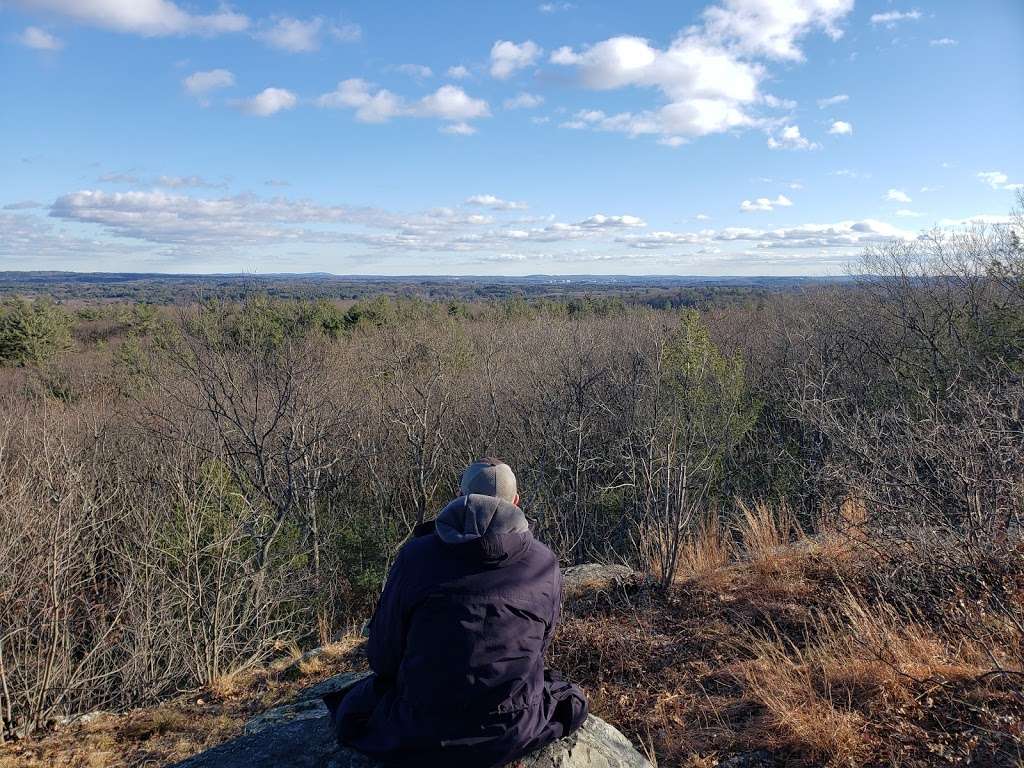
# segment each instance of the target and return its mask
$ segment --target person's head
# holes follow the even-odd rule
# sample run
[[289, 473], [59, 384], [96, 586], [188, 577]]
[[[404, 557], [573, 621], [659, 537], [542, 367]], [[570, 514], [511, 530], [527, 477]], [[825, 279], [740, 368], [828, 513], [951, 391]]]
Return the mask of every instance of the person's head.
[[516, 478], [510, 467], [499, 459], [488, 457], [476, 460], [466, 468], [461, 477], [460, 484], [461, 495], [480, 494], [500, 498], [515, 505], [519, 504], [519, 497]]

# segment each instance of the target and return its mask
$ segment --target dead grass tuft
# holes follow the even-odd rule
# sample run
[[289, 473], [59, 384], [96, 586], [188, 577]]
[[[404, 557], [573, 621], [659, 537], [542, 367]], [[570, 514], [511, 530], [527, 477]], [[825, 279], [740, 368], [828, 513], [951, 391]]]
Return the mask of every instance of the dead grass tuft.
[[792, 543], [803, 539], [805, 535], [788, 505], [784, 504], [772, 506], [764, 502], [750, 504], [737, 500], [738, 519], [735, 527], [745, 557], [752, 561], [777, 557], [781, 554], [785, 554]]
[[[366, 667], [362, 651], [364, 638], [349, 636], [324, 648], [314, 659], [295, 665], [297, 676], [283, 675], [280, 660], [267, 668], [252, 668], [218, 678], [207, 689], [191, 692], [156, 706], [121, 714], [104, 715], [70, 725], [44, 737], [0, 747], [0, 768], [122, 768], [135, 765], [165, 765], [177, 762], [241, 734], [245, 722], [254, 714], [292, 699], [299, 690], [333, 674]], [[295, 647], [286, 649], [286, 664], [293, 664], [303, 654]]]
[[721, 524], [717, 511], [713, 511], [699, 522], [685, 541], [681, 549], [679, 567], [676, 575], [678, 581], [696, 577], [706, 576], [724, 567], [732, 559], [734, 552], [732, 540]]

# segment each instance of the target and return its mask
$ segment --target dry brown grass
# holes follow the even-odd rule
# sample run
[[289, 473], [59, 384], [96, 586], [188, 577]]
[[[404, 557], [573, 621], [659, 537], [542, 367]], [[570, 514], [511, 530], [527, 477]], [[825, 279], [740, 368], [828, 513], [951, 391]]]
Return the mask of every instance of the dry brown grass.
[[748, 560], [754, 560], [773, 557], [793, 542], [804, 538], [804, 533], [789, 507], [785, 504], [773, 506], [763, 502], [751, 504], [741, 501], [737, 502], [738, 517], [735, 528], [741, 543], [742, 551]]
[[692, 578], [709, 574], [722, 568], [733, 558], [734, 547], [731, 539], [721, 523], [716, 510], [701, 520], [686, 539], [681, 549], [679, 568], [677, 572], [677, 582]]
[[[1024, 653], [1019, 626], [1003, 617], [995, 618], [982, 600], [966, 601], [952, 593], [943, 599], [960, 612], [957, 626], [913, 617], [907, 604], [893, 604], [878, 588], [878, 578], [906, 556], [899, 548], [863, 546], [846, 531], [863, 523], [854, 507], [840, 529], [805, 535], [786, 510], [772, 510], [761, 505], [743, 509], [733, 535], [739, 543], [733, 561], [718, 567], [704, 567], [722, 555], [718, 527], [707, 544], [694, 540], [689, 551], [698, 553], [685, 578], [666, 593], [626, 590], [572, 601], [553, 648], [552, 661], [587, 689], [594, 712], [621, 727], [636, 741], [653, 745], [661, 767], [710, 768], [727, 754], [767, 748], [786, 766], [900, 766], [906, 768], [971, 764], [1007, 768], [1024, 764]], [[1020, 556], [997, 567], [1024, 573]], [[1017, 601], [1024, 595], [1024, 580], [1018, 581]]]
[[859, 765], [872, 751], [873, 735], [868, 728], [874, 705], [885, 702], [889, 712], [910, 706], [928, 681], [943, 685], [977, 678], [987, 669], [977, 648], [967, 641], [953, 649], [926, 627], [900, 619], [886, 607], [870, 607], [850, 594], [837, 611], [818, 622], [811, 641], [801, 648], [781, 633], [745, 636], [740, 642], [750, 661], [741, 665], [738, 677], [748, 695], [764, 709], [761, 740], [801, 753], [830, 765]]
[[293, 698], [298, 690], [334, 674], [363, 667], [362, 637], [350, 636], [324, 648], [321, 654], [307, 661], [296, 663], [302, 657], [297, 647], [284, 647], [280, 658], [266, 668], [256, 668], [221, 677], [206, 689], [195, 691], [155, 706], [121, 714], [98, 715], [83, 723], [74, 723], [44, 737], [0, 747], [0, 768], [129, 768], [165, 765], [179, 761], [240, 734], [245, 723], [252, 715]]

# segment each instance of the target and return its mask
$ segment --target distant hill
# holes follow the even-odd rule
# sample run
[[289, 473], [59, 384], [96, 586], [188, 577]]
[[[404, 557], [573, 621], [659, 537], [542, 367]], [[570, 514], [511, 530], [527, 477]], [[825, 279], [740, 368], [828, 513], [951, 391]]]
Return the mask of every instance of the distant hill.
[[618, 275], [440, 276], [336, 275], [322, 272], [254, 274], [242, 273], [212, 274], [177, 274], [114, 272], [0, 271], [0, 295], [47, 295], [61, 301], [80, 300], [129, 300], [166, 303], [188, 301], [201, 297], [237, 298], [257, 291], [282, 298], [360, 299], [380, 294], [417, 296], [432, 299], [452, 298], [467, 301], [523, 296], [529, 298], [564, 298], [589, 295], [615, 295], [640, 303], [689, 305], [718, 296], [746, 296], [802, 287], [841, 282], [849, 278], [838, 277], [704, 276], [666, 275], [644, 276]]

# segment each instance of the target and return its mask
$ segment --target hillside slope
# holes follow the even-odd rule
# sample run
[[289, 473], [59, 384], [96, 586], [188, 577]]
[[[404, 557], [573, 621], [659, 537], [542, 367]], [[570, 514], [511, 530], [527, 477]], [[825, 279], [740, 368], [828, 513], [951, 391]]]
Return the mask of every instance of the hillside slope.
[[[787, 534], [749, 521], [735, 555], [714, 536], [692, 543], [686, 554], [688, 577], [662, 592], [640, 578], [589, 579], [585, 587], [568, 591], [564, 620], [552, 649], [551, 663], [587, 689], [593, 712], [623, 731], [644, 752], [657, 758], [657, 765], [711, 768], [739, 755], [746, 764], [863, 766], [1019, 765], [1024, 758], [1024, 709], [1021, 628], [1006, 605], [1024, 597], [1024, 553], [1016, 542], [972, 562], [970, 551], [945, 549], [935, 540], [921, 550], [906, 546], [896, 555], [837, 536], [819, 536], [786, 543]], [[238, 735], [249, 717], [294, 697], [299, 689], [338, 673], [365, 668], [362, 637], [349, 637], [312, 655], [286, 649], [274, 665], [244, 672], [157, 706], [116, 715], [96, 715], [36, 741], [17, 743], [0, 750], [1, 768], [156, 766], [175, 762]]]

